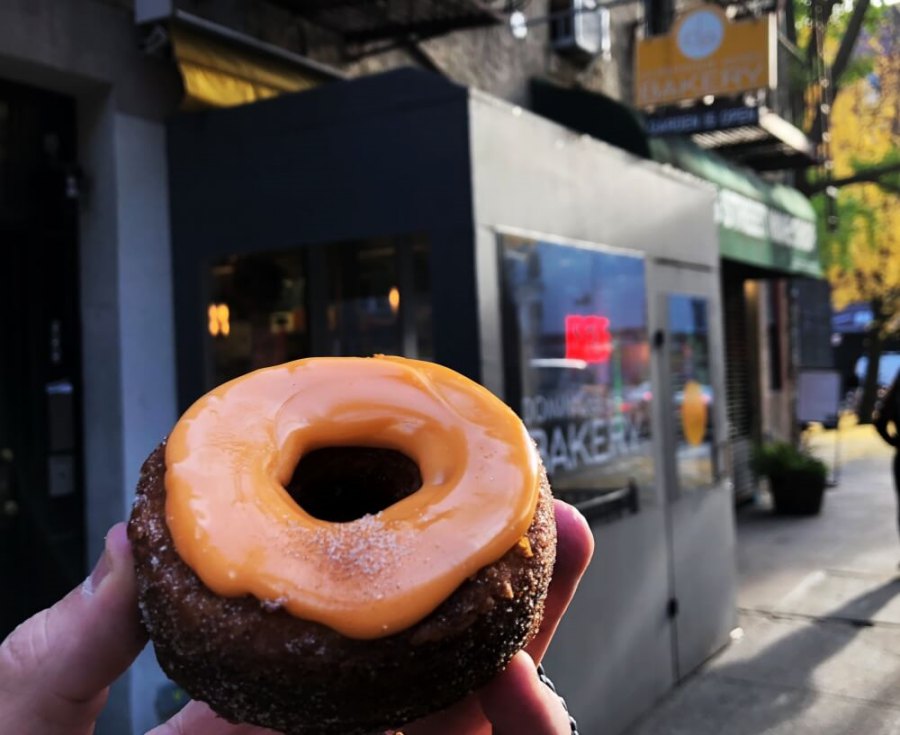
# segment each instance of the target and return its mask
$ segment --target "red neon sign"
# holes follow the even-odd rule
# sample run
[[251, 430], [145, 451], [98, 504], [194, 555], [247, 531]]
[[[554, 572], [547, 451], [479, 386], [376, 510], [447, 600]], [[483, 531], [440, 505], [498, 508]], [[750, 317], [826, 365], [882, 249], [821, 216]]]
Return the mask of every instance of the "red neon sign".
[[566, 359], [581, 360], [590, 363], [604, 363], [608, 361], [612, 352], [612, 337], [608, 330], [609, 324], [609, 319], [603, 316], [589, 315], [565, 315], [565, 331]]

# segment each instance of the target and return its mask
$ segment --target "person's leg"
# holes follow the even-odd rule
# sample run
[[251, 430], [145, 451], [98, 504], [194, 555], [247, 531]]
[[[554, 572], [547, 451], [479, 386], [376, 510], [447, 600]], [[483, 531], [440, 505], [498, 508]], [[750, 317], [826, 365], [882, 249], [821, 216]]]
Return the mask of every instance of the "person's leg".
[[898, 513], [898, 530], [900, 530], [900, 449], [895, 454], [893, 460], [893, 471], [895, 491], [897, 495]]

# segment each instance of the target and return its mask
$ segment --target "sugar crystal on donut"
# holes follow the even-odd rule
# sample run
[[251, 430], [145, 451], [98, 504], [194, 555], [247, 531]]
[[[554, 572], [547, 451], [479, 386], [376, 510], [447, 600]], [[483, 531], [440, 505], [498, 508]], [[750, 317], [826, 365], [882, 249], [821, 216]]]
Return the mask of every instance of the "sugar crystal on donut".
[[382, 356], [375, 358], [316, 358], [263, 369], [216, 388], [193, 405], [144, 464], [128, 531], [135, 553], [142, 617], [165, 673], [229, 721], [251, 723], [294, 735], [364, 734], [398, 727], [453, 704], [494, 677], [538, 630], [555, 555], [556, 532], [550, 490], [535, 448], [519, 418], [486, 389], [445, 367], [418, 361]]

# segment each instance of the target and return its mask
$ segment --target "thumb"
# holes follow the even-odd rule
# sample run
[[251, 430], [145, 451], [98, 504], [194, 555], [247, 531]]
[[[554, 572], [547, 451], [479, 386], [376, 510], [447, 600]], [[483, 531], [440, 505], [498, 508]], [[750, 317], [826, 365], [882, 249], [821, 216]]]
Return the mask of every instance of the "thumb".
[[108, 532], [104, 552], [90, 576], [81, 585], [52, 607], [37, 614], [18, 627], [0, 646], [0, 732], [70, 735], [92, 732], [92, 725], [106, 701], [108, 686], [124, 672], [145, 644], [146, 638], [139, 620], [133, 559], [124, 524], [117, 524]]
[[532, 735], [567, 735], [572, 732], [569, 716], [561, 699], [540, 681], [534, 660], [524, 651], [519, 651], [505, 670], [479, 692], [480, 703], [487, 718], [492, 724], [494, 735], [516, 735], [523, 732]]

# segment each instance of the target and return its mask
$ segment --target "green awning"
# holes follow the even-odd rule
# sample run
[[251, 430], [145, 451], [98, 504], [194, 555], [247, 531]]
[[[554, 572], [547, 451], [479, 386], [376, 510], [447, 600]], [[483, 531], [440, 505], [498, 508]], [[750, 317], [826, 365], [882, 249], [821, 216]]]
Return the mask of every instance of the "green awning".
[[533, 79], [531, 85], [531, 105], [536, 113], [565, 126], [604, 141], [638, 156], [673, 165], [713, 184], [718, 188], [716, 217], [719, 224], [721, 257], [784, 274], [823, 277], [817, 246], [816, 215], [810, 202], [802, 193], [793, 188], [768, 182], [749, 169], [735, 165], [716, 153], [702, 148], [688, 138], [648, 138], [641, 116], [635, 110], [601, 93], [563, 87], [543, 79]]
[[809, 200], [794, 188], [768, 182], [749, 170], [737, 166], [716, 154], [701, 148], [685, 138], [653, 138], [649, 141], [652, 158], [657, 161], [675, 166], [715, 185], [718, 190], [716, 216], [720, 231], [720, 257], [762, 268], [776, 270], [784, 274], [823, 277], [817, 244], [816, 214]]

